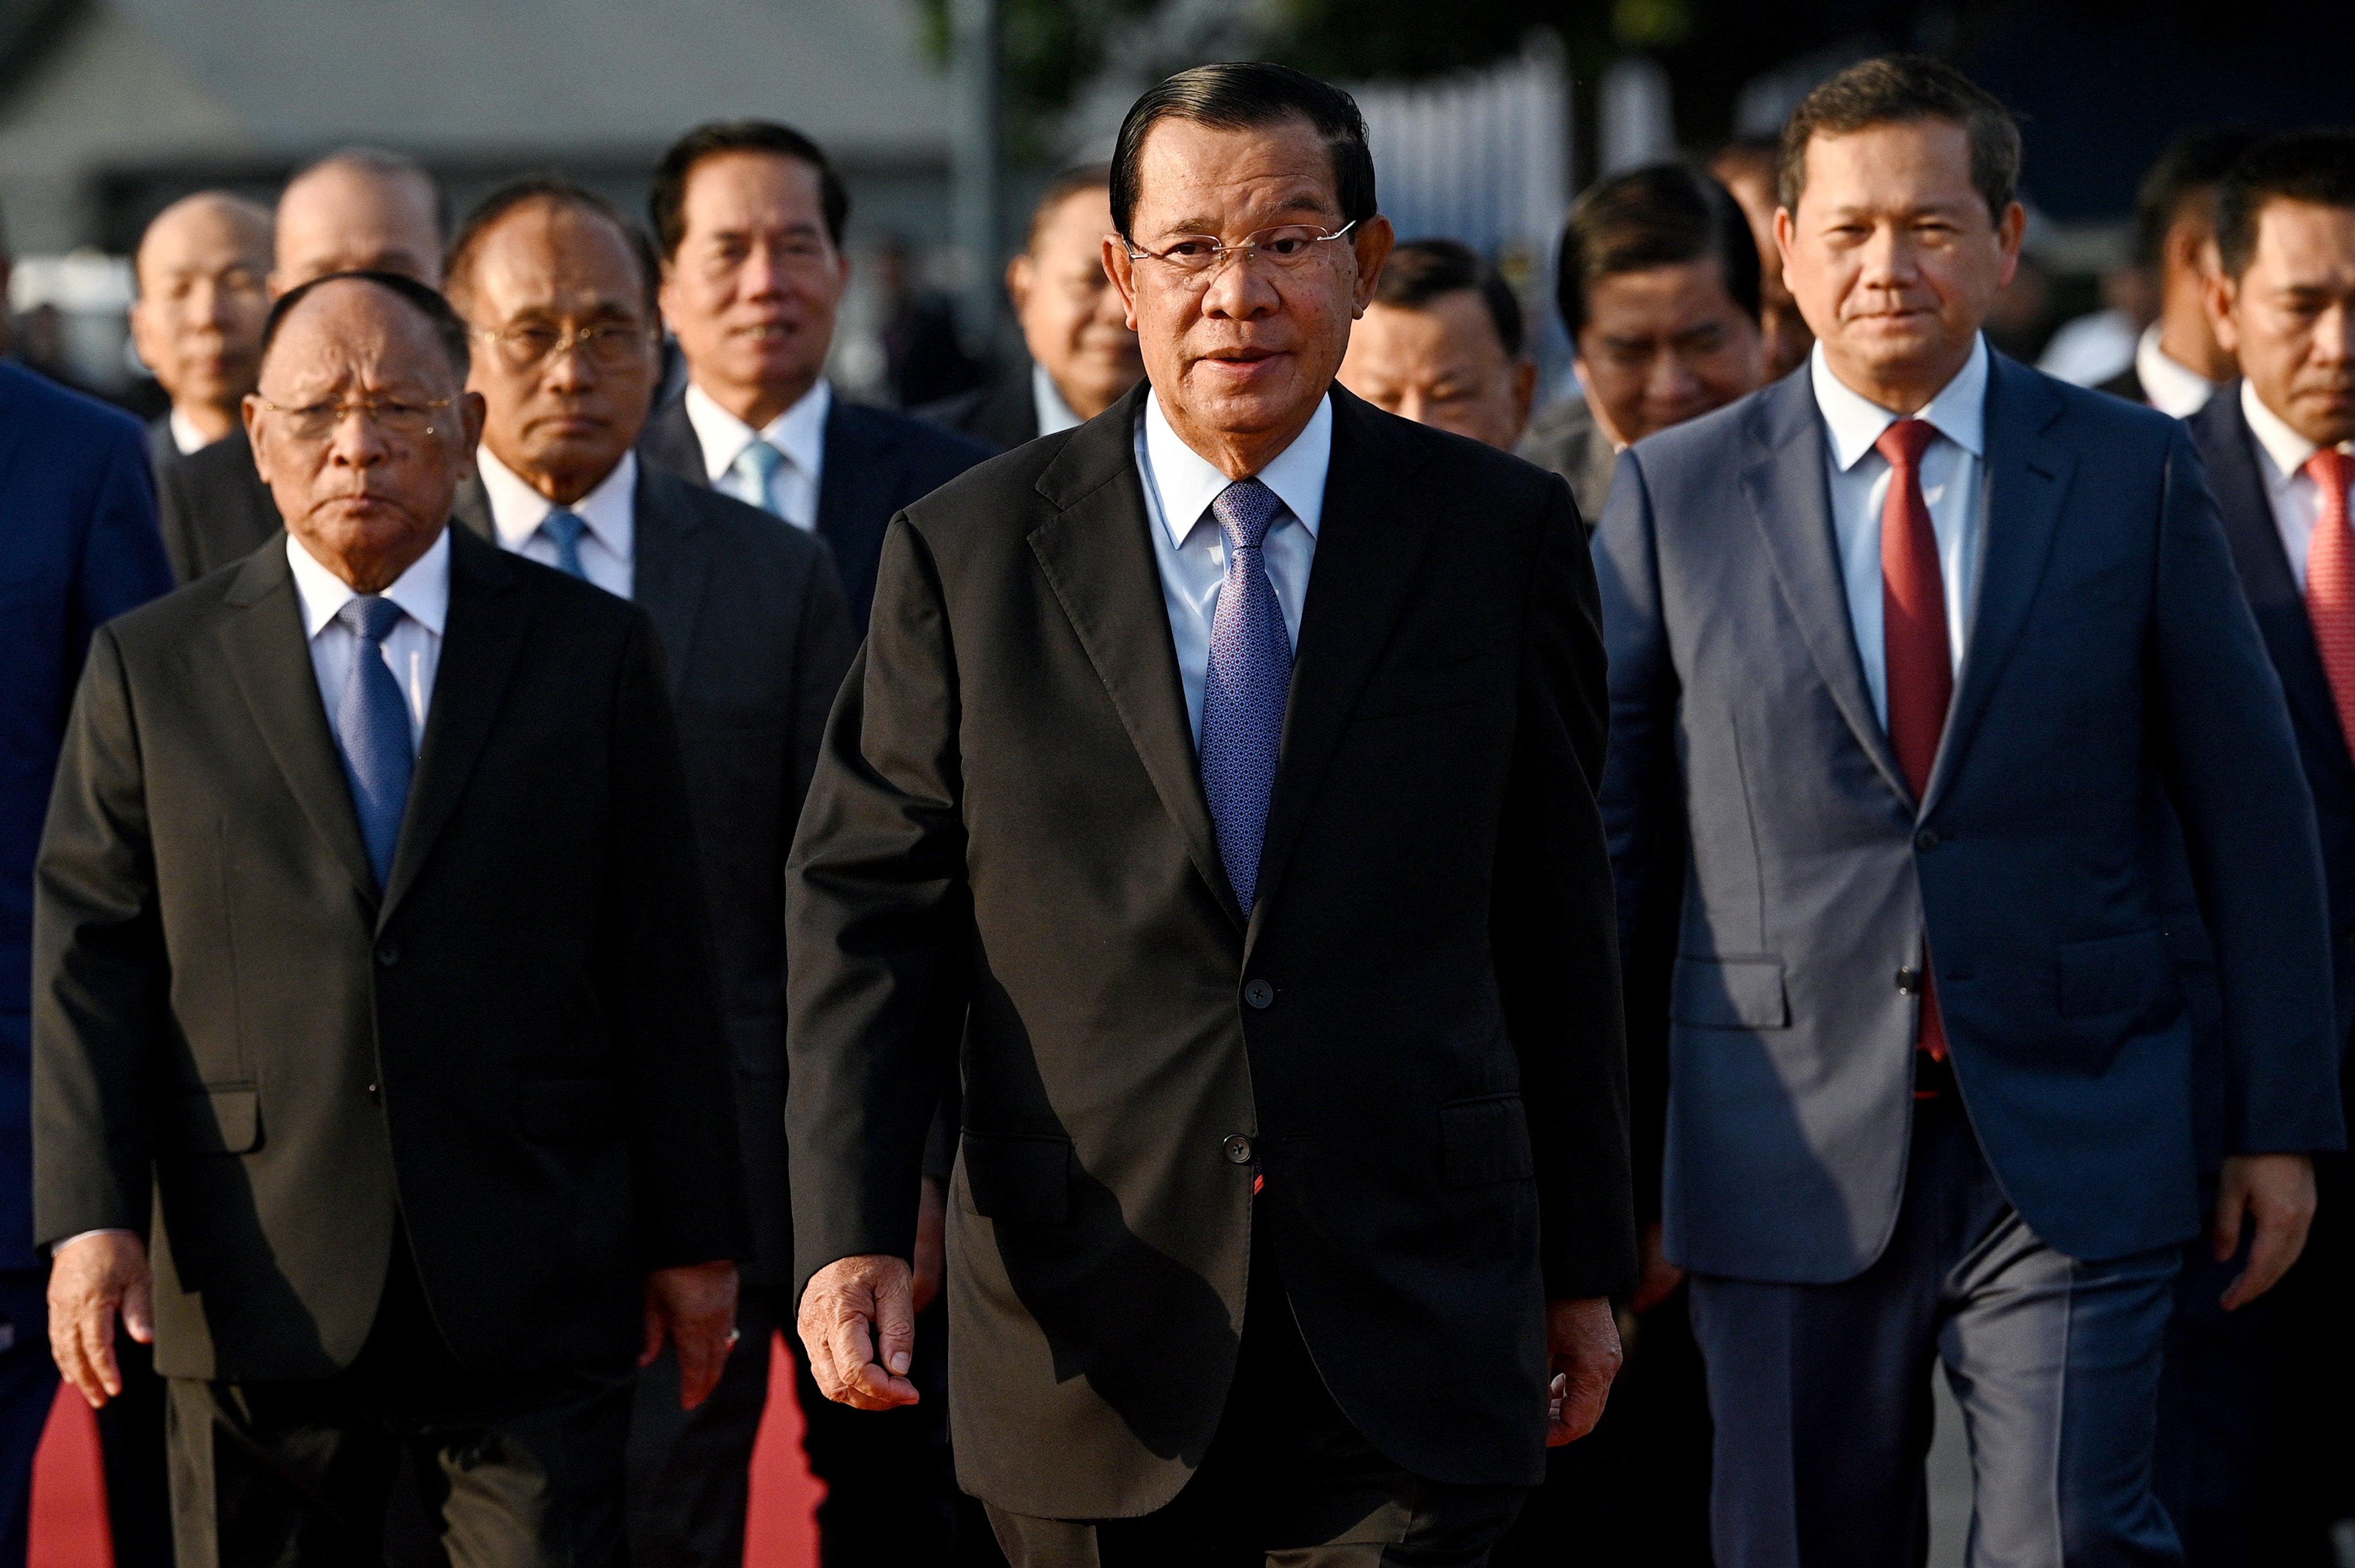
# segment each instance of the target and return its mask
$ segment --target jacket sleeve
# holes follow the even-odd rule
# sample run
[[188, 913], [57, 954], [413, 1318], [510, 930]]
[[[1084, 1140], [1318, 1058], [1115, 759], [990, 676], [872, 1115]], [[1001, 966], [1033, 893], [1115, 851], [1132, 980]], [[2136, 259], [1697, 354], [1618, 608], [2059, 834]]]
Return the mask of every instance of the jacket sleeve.
[[1626, 1077], [1610, 869], [1595, 797], [1605, 751], [1606, 689], [1595, 577], [1576, 510], [1561, 480], [1547, 482], [1547, 512], [1528, 590], [1516, 738], [1500, 825], [1492, 937], [1508, 1024], [1518, 1057], [1539, 1187], [1542, 1268], [1549, 1298], [1625, 1296], [1635, 1283], [1636, 1252], [1630, 1194]]
[[2180, 822], [2194, 882], [2216, 952], [2225, 1024], [2227, 1153], [2325, 1151], [2343, 1148], [2326, 894], [2315, 817], [2281, 687], [2242, 590], [2200, 461], [2184, 429], [2169, 435], [2148, 654], [2151, 724], [2158, 758]]
[[787, 874], [787, 938], [794, 956], [789, 987], [787, 1126], [798, 1293], [813, 1273], [843, 1256], [911, 1255], [923, 1148], [964, 1018], [972, 917], [963, 827], [958, 691], [943, 590], [926, 542], [901, 516], [886, 535], [868, 634], [834, 707]]
[[93, 629], [122, 613], [171, 591], [176, 582], [159, 530], [155, 485], [143, 435], [127, 428], [113, 444], [94, 494], [84, 535], [76, 607], [75, 657], [68, 662], [69, 672], [79, 669], [80, 649]]

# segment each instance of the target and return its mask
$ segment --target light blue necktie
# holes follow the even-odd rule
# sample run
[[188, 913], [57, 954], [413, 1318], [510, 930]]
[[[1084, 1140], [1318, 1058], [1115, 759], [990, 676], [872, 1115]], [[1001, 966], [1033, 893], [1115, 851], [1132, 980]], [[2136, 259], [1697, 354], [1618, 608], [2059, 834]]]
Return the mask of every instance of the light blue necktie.
[[1284, 504], [1272, 490], [1255, 478], [1235, 482], [1212, 501], [1210, 509], [1226, 539], [1227, 568], [1215, 613], [1205, 681], [1200, 747], [1201, 774], [1221, 860], [1241, 911], [1248, 916], [1253, 906], [1270, 800], [1276, 776], [1293, 660], [1293, 647], [1263, 560], [1262, 543]]
[[775, 474], [787, 459], [781, 450], [765, 440], [756, 439], [738, 456], [728, 471], [730, 493], [774, 515], [781, 515], [773, 491]]
[[400, 686], [383, 655], [383, 641], [404, 615], [400, 606], [376, 595], [349, 599], [336, 616], [356, 641], [352, 661], [335, 714], [337, 738], [360, 829], [380, 890], [388, 885], [412, 778], [414, 757], [410, 715]]
[[539, 531], [548, 535], [556, 547], [559, 568], [577, 578], [588, 580], [579, 546], [586, 526], [583, 519], [568, 510], [559, 508], [550, 512], [539, 526]]

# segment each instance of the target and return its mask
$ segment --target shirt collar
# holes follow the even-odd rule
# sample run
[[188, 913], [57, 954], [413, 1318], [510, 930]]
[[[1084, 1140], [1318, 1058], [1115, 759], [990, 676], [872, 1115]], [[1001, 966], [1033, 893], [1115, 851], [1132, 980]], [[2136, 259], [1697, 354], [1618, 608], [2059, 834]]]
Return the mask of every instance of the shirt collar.
[[2217, 385], [2167, 354], [2160, 345], [2162, 323], [2155, 322], [2146, 328], [2137, 341], [2135, 361], [2136, 376], [2150, 406], [2180, 419], [2199, 411], [2217, 389]]
[[2318, 449], [2316, 443], [2305, 438], [2272, 411], [2255, 393], [2253, 384], [2243, 377], [2239, 390], [2243, 416], [2273, 471], [2267, 476], [2269, 488], [2279, 492], [2294, 481]]
[[[435, 636], [442, 636], [445, 627], [450, 588], [450, 536], [446, 524], [429, 549], [381, 593]], [[346, 602], [358, 596], [349, 585], [316, 559], [291, 532], [285, 540], [288, 558], [304, 616], [306, 637], [315, 639]]]
[[1044, 366], [1034, 361], [1031, 366], [1031, 387], [1039, 436], [1043, 436], [1075, 428], [1083, 422], [1071, 408], [1052, 376]]
[[188, 455], [210, 444], [210, 440], [176, 404], [168, 413], [168, 429], [176, 450], [180, 456]]
[[[1187, 445], [1172, 429], [1158, 401], [1157, 391], [1146, 397], [1144, 414], [1146, 453], [1152, 479], [1161, 499], [1164, 523], [1175, 546], [1181, 548], [1213, 501], [1233, 481]], [[1318, 533], [1331, 452], [1333, 407], [1328, 392], [1302, 432], [1255, 476], [1272, 491], [1314, 538]]]
[[795, 468], [815, 480], [822, 472], [825, 431], [831, 403], [830, 381], [822, 376], [804, 397], [757, 431], [726, 409], [691, 380], [684, 397], [685, 410], [703, 452], [708, 477], [716, 482], [755, 440], [765, 440], [783, 452]]
[[[485, 446], [477, 449], [478, 469], [499, 545], [511, 552], [520, 551], [557, 506], [516, 473]], [[637, 471], [634, 452], [625, 451], [618, 464], [591, 491], [565, 509], [582, 519], [588, 532], [619, 560], [631, 561], [634, 543], [634, 506]]]
[[[1823, 416], [1835, 461], [1843, 471], [1854, 467], [1890, 425], [1903, 418], [1848, 387], [1831, 370], [1820, 342], [1810, 352], [1810, 376], [1817, 402]], [[1983, 335], [1976, 340], [1968, 361], [1918, 415], [1949, 440], [1975, 456], [1984, 456], [1985, 406], [1989, 373], [1988, 351]]]

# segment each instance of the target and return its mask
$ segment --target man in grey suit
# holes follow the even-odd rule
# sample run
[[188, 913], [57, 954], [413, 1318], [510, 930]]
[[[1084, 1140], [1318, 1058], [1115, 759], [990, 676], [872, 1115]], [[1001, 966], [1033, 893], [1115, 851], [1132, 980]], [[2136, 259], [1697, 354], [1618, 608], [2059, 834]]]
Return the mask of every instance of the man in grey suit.
[[745, 1265], [737, 1320], [742, 1341], [711, 1398], [691, 1412], [679, 1406], [677, 1361], [668, 1354], [642, 1372], [632, 1431], [628, 1525], [637, 1563], [735, 1564], [742, 1559], [751, 1449], [766, 1398], [772, 1335], [786, 1311], [791, 1251], [783, 1144], [783, 867], [832, 700], [855, 648], [846, 604], [825, 542], [730, 497], [648, 468], [633, 452], [658, 376], [655, 261], [646, 239], [602, 197], [560, 182], [526, 179], [489, 195], [461, 225], [451, 250], [448, 291], [476, 335], [470, 387], [486, 404], [475, 483], [460, 492], [455, 514], [481, 535], [640, 603], [652, 616], [666, 653], [719, 965], [757, 1252]]
[[[2186, 431], [2160, 414], [2059, 383], [1989, 352], [1978, 326], [2017, 260], [2019, 133], [2000, 103], [1944, 65], [1904, 58], [1858, 65], [1811, 93], [1785, 130], [1777, 229], [1786, 278], [1818, 340], [1810, 365], [1751, 398], [1638, 443], [1622, 461], [1596, 546], [1611, 670], [1613, 735], [1604, 793], [1630, 977], [1631, 1038], [1667, 1040], [1665, 1252], [1689, 1271], [1716, 1429], [1713, 1534], [1721, 1568], [1920, 1561], [1932, 1365], [1943, 1360], [1971, 1430], [1975, 1564], [2151, 1563], [2181, 1560], [2150, 1475], [2160, 1349], [2181, 1246], [2209, 1219], [2220, 1247], [2245, 1249], [2227, 1305], [2262, 1295], [2298, 1255], [2314, 1205], [2311, 1154], [2341, 1143], [2327, 930], [2315, 822], [2286, 715]], [[2200, 1078], [2163, 914], [2166, 891], [2187, 867], [2214, 951], [2225, 1016], [2221, 1195], [2203, 1217], [2194, 1135]]]

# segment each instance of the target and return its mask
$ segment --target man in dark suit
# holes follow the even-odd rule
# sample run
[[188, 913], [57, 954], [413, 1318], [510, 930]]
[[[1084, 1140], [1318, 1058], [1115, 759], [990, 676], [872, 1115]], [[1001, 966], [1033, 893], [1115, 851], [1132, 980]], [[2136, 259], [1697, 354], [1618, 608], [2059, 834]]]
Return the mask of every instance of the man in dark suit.
[[959, 1467], [1016, 1563], [1366, 1560], [1378, 1541], [1428, 1564], [1482, 1563], [1558, 1443], [1591, 1428], [1619, 1357], [1608, 1297], [1633, 1283], [1622, 1064], [1606, 862], [1591, 789], [1603, 743], [1601, 652], [1583, 536], [1563, 485], [1499, 452], [1382, 414], [1331, 383], [1391, 244], [1359, 111], [1345, 93], [1279, 66], [1199, 67], [1147, 91], [1121, 128], [1105, 260], [1139, 334], [1149, 381], [1089, 425], [1009, 453], [906, 511], [891, 526], [871, 630], [832, 720], [790, 868], [789, 1125], [802, 1332], [828, 1395], [871, 1411], [939, 1397], [911, 1382], [911, 1216], [935, 1073], [962, 1054], [964, 1129], [950, 1208], [951, 1407]]
[[[348, 148], [328, 154], [298, 172], [285, 187], [277, 208], [269, 287], [273, 299], [311, 280], [337, 271], [382, 270], [439, 288], [446, 214], [442, 190], [428, 170], [406, 156], [368, 148]], [[163, 534], [180, 582], [188, 582], [249, 556], [282, 528], [277, 505], [257, 471], [246, 431], [240, 427], [158, 474]]]
[[[2349, 525], [2355, 446], [2355, 137], [2338, 133], [2286, 137], [2254, 146], [2223, 177], [2217, 199], [2218, 259], [2210, 294], [2217, 339], [2243, 372], [2189, 420], [2243, 588], [2282, 684], [2318, 820], [2331, 922], [2335, 1040], [2342, 1054], [2355, 1030], [2355, 541]], [[2197, 1565], [2318, 1564], [2331, 1561], [2330, 1526], [2355, 1515], [2355, 1447], [2341, 1415], [2355, 1393], [2355, 1356], [2346, 1332], [2346, 1306], [2355, 1287], [2355, 1189], [2343, 1154], [2318, 1160], [2318, 1212], [2308, 1248], [2272, 1298], [2228, 1312], [2221, 1303], [2234, 1261], [2197, 1242], [2189, 1250], [2162, 1391], [2159, 1485]]]
[[1338, 378], [1343, 386], [1384, 410], [1511, 451], [1527, 428], [1536, 387], [1537, 366], [1523, 351], [1523, 322], [1518, 298], [1496, 269], [1468, 247], [1451, 239], [1424, 239], [1400, 244], [1387, 260], [1373, 301], [1355, 328]]
[[172, 1485], [182, 1564], [378, 1561], [387, 1499], [404, 1457], [457, 1563], [623, 1563], [622, 1488], [634, 1361], [677, 1344], [687, 1404], [709, 1393], [729, 1350], [743, 1185], [677, 743], [653, 626], [643, 611], [447, 525], [484, 418], [464, 387], [468, 334], [438, 294], [405, 277], [336, 273], [286, 294], [272, 310], [247, 429], [289, 527], [244, 563], [100, 630], [75, 704], [38, 866], [36, 921], [36, 1235], [54, 1249], [50, 1335], [62, 1371], [95, 1405], [115, 1393], [114, 1325], [155, 1344], [172, 1394]]
[[886, 525], [893, 514], [986, 455], [986, 447], [922, 419], [843, 401], [823, 374], [850, 266], [841, 249], [849, 196], [821, 149], [798, 131], [747, 120], [702, 125], [670, 148], [658, 167], [648, 203], [663, 265], [662, 310], [685, 357], [688, 386], [650, 419], [638, 451], [655, 468], [732, 494], [824, 539], [832, 548], [856, 628], [864, 634]]
[[1104, 269], [1101, 242], [1110, 228], [1109, 167], [1097, 164], [1070, 170], [1051, 181], [1034, 209], [1026, 249], [1008, 262], [1005, 283], [1028, 352], [1028, 364], [994, 384], [920, 408], [916, 412], [1004, 451], [1094, 418], [1128, 391], [1143, 374], [1135, 334]]
[[[719, 966], [756, 1246], [745, 1264], [736, 1320], [743, 1341], [711, 1397], [690, 1413], [678, 1405], [679, 1367], [668, 1355], [642, 1373], [632, 1432], [630, 1531], [634, 1561], [652, 1564], [741, 1564], [751, 1453], [767, 1395], [772, 1340], [792, 1317], [790, 1216], [785, 1187], [783, 904], [784, 863], [827, 714], [855, 647], [826, 544], [746, 504], [640, 464], [633, 452], [657, 376], [657, 268], [646, 239], [602, 197], [558, 181], [525, 180], [491, 194], [460, 226], [449, 257], [447, 293], [474, 330], [477, 348], [468, 383], [486, 404], [477, 482], [460, 492], [457, 517], [482, 536], [644, 605], [666, 647]], [[808, 1443], [822, 1480], [835, 1458], [818, 1427]]]
[[2135, 217], [2137, 263], [2158, 291], [2159, 314], [2139, 335], [2133, 361], [2099, 389], [2154, 407], [2175, 418], [2190, 418], [2237, 372], [2232, 354], [2220, 345], [2207, 315], [2206, 296], [2215, 269], [2215, 209], [2218, 186], [2235, 160], [2258, 139], [2254, 132], [2204, 126], [2179, 133], [2146, 175], [2137, 192]]
[[241, 399], [254, 388], [261, 326], [266, 316], [272, 228], [269, 210], [226, 191], [201, 191], [164, 208], [144, 231], [133, 261], [137, 291], [128, 320], [138, 355], [172, 401], [149, 427], [158, 472], [182, 458], [241, 430]]
[[[35, 858], [72, 694], [95, 628], [170, 588], [172, 582], [155, 523], [153, 486], [142, 433], [133, 421], [15, 366], [0, 363], [0, 599], [9, 606], [0, 623], [0, 1097], [21, 1107], [30, 1097], [30, 956]], [[56, 1391], [56, 1368], [47, 1351], [44, 1261], [34, 1244], [30, 1131], [21, 1118], [0, 1122], [0, 1563], [21, 1565], [25, 1559], [33, 1457]], [[139, 1547], [154, 1534], [124, 1512], [141, 1496], [139, 1466], [132, 1466], [109, 1490], [126, 1566], [155, 1560]], [[150, 1498], [162, 1470], [157, 1457], [144, 1467]]]
[[[2297, 1255], [2314, 1205], [2310, 1154], [2340, 1146], [2321, 875], [2288, 722], [2186, 435], [2175, 422], [1994, 356], [1978, 329], [2019, 254], [2018, 131], [1999, 103], [1948, 67], [1906, 57], [1857, 65], [1810, 93], [1786, 127], [1778, 233], [1785, 276], [1818, 341], [1809, 366], [1753, 397], [1637, 444], [1624, 460], [1596, 545], [1611, 662], [1613, 748], [1604, 789], [1629, 969], [1667, 978], [1630, 992], [1631, 1035], [1668, 1043], [1666, 1254], [1689, 1271], [1715, 1424], [1714, 1532], [1721, 1567], [1919, 1561], [1934, 1364], [1943, 1360], [1973, 1436], [1975, 1556], [2018, 1563], [2179, 1562], [2179, 1545], [2150, 1482], [2161, 1346], [2181, 1244], [2202, 1228], [2249, 1245], [2227, 1303], [2262, 1296]], [[2162, 909], [2184, 853], [2215, 950], [2226, 1030], [2221, 1192], [2203, 1215], [2194, 1131], [2201, 1089]]]

